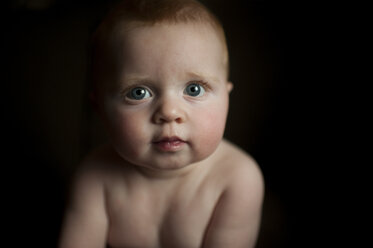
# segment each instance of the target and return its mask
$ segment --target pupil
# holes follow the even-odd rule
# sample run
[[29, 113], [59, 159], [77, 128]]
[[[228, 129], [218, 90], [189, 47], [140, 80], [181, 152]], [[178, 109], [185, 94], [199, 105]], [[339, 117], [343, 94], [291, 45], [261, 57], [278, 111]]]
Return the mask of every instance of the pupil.
[[142, 89], [137, 89], [135, 92], [135, 93], [137, 96], [141, 96], [144, 92], [144, 90]]
[[199, 85], [197, 85], [193, 84], [195, 85], [190, 85], [187, 89], [187, 93], [192, 96], [197, 96], [200, 92], [201, 90]]
[[188, 85], [184, 91], [184, 93], [190, 96], [194, 97], [198, 97], [202, 95], [203, 95], [204, 91], [204, 89], [201, 85], [197, 84], [190, 84], [189, 87]]

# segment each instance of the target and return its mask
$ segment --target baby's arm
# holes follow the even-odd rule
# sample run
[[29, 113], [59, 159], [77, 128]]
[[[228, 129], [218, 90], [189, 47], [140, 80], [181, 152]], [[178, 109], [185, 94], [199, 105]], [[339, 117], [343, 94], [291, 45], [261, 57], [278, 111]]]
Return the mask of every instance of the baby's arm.
[[59, 245], [60, 248], [104, 248], [106, 244], [106, 238], [108, 222], [105, 211], [104, 190], [103, 184], [99, 173], [84, 171], [78, 176], [71, 196], [71, 201], [66, 212]]
[[242, 166], [234, 173], [231, 179], [231, 183], [223, 193], [217, 205], [206, 234], [203, 248], [222, 248], [226, 247], [245, 248], [254, 247], [257, 238], [261, 215], [261, 210], [264, 191], [264, 185], [261, 173], [254, 163], [253, 166]]

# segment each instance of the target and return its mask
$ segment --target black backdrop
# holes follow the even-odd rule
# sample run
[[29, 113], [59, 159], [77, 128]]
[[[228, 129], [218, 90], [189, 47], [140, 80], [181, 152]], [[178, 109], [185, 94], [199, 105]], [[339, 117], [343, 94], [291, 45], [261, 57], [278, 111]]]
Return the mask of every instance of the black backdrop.
[[[263, 219], [257, 247], [329, 247], [342, 237], [337, 229], [347, 227], [341, 224], [343, 203], [336, 204], [340, 192], [348, 190], [340, 183], [341, 162], [336, 159], [334, 143], [344, 141], [339, 135], [340, 128], [332, 120], [340, 111], [338, 100], [339, 88], [335, 86], [344, 75], [343, 69], [335, 76], [337, 60], [344, 59], [340, 52], [341, 45], [335, 36], [346, 21], [346, 16], [338, 16], [337, 5], [333, 7], [299, 1], [211, 1], [202, 1], [213, 10], [221, 20], [225, 28], [230, 52], [231, 79], [235, 85], [231, 98], [231, 105], [225, 136], [251, 154], [258, 162], [263, 172], [266, 184], [266, 194], [263, 211]], [[23, 247], [30, 244], [40, 247], [55, 247], [65, 202], [65, 193], [69, 177], [83, 155], [106, 137], [89, 106], [86, 93], [86, 47], [89, 35], [104, 12], [109, 1], [18, 0], [8, 2], [3, 9], [3, 55], [2, 100], [3, 182], [6, 193], [4, 199], [7, 235], [13, 247]]]

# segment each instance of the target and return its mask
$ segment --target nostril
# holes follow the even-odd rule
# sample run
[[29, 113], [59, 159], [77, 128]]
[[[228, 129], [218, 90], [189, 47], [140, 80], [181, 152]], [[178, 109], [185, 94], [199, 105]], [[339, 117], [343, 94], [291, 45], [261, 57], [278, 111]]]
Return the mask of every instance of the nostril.
[[157, 111], [154, 116], [154, 122], [158, 124], [164, 123], [168, 123], [173, 122], [180, 123], [184, 122], [185, 118], [181, 112], [172, 111], [168, 112]]
[[186, 113], [184, 107], [179, 101], [174, 98], [170, 97], [161, 97], [157, 103], [158, 106], [155, 109], [154, 116], [153, 116], [155, 124], [156, 123], [171, 123], [169, 122], [182, 123], [186, 118]]
[[180, 117], [179, 117], [175, 119], [175, 122], [180, 123], [184, 122], [182, 121], [184, 120]]
[[179, 119], [181, 118], [172, 118], [171, 116], [161, 115], [156, 115], [155, 120], [156, 123], [167, 123], [175, 121], [178, 122], [180, 121]]

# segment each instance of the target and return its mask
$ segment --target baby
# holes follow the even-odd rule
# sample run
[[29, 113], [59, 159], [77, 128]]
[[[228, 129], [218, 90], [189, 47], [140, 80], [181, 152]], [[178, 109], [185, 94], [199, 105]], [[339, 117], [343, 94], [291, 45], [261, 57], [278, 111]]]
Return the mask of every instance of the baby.
[[84, 159], [75, 178], [70, 203], [66, 213], [60, 241], [60, 248], [123, 248], [127, 247], [154, 248], [158, 247], [189, 248], [205, 247], [222, 248], [254, 247], [259, 229], [263, 194], [263, 181], [261, 173], [255, 161], [243, 151], [223, 138], [228, 109], [229, 95], [233, 85], [228, 81], [228, 54], [223, 30], [217, 19], [201, 4], [193, 0], [130, 0], [119, 4], [100, 25], [93, 38], [92, 75], [93, 90], [91, 96], [94, 107], [108, 131], [110, 142], [99, 147]]

